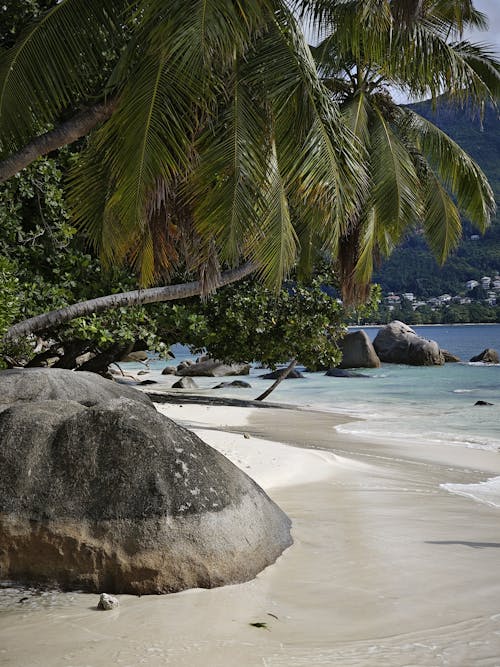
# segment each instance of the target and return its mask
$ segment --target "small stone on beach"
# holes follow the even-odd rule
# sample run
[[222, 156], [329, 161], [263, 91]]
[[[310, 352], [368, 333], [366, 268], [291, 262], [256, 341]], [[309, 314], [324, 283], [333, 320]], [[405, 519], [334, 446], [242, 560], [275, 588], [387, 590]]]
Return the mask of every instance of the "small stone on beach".
[[117, 608], [119, 605], [119, 600], [115, 597], [105, 593], [101, 593], [99, 601], [97, 608], [101, 610], [111, 610]]

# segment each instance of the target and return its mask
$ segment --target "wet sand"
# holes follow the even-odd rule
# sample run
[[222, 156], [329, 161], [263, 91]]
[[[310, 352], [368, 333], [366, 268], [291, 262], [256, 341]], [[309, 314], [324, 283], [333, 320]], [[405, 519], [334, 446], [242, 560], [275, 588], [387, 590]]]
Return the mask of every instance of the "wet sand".
[[[500, 453], [408, 442], [363, 441], [334, 431], [336, 425], [346, 420], [333, 414], [288, 410], [250, 410], [190, 405], [162, 407], [166, 414], [193, 426], [206, 441], [220, 449], [258, 481], [293, 520], [294, 543], [275, 564], [246, 584], [210, 590], [194, 590], [168, 596], [144, 597], [120, 596], [121, 608], [110, 612], [96, 612], [97, 595], [57, 594], [41, 597], [14, 591], [0, 593], [0, 666], [99, 667], [106, 665], [174, 665], [194, 667], [349, 665], [488, 667], [500, 666], [500, 510], [445, 491], [441, 483], [472, 483], [500, 474]], [[274, 441], [289, 442], [293, 447], [276, 445]], [[260, 628], [249, 625], [254, 622], [267, 624]]]

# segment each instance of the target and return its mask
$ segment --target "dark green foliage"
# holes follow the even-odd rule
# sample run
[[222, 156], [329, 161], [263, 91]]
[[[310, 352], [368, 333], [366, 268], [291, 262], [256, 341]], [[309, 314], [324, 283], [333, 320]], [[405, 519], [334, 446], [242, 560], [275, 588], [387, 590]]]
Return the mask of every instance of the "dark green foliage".
[[0, 257], [0, 337], [18, 316], [20, 309], [20, 300], [18, 295], [19, 289], [19, 282], [15, 274], [15, 267], [9, 260], [4, 257]]
[[0, 48], [4, 49], [13, 46], [19, 33], [36, 18], [42, 12], [56, 4], [57, 0], [9, 0], [0, 6]]
[[[82, 238], [76, 236], [66, 211], [62, 186], [62, 170], [72, 155], [61, 154], [58, 159], [41, 159], [0, 187], [0, 285], [2, 312], [0, 326], [4, 330], [16, 320], [26, 318], [73, 303], [98, 296], [136, 288], [133, 276], [122, 270], [104, 271], [98, 259], [88, 251]], [[98, 351], [116, 342], [131, 343], [140, 340], [152, 348], [164, 349], [155, 335], [155, 323], [151, 309], [137, 308], [110, 310], [102, 315], [76, 319], [58, 331], [44, 332], [44, 337], [63, 342], [76, 339], [89, 342], [89, 348]], [[26, 358], [31, 357], [23, 340], [17, 348], [9, 347], [9, 353]]]
[[175, 304], [166, 310], [162, 321], [164, 329], [172, 338], [188, 345], [197, 353], [205, 349], [214, 357], [228, 361], [257, 360], [273, 368], [278, 364], [294, 358], [311, 368], [336, 366], [340, 358], [336, 341], [344, 334], [343, 311], [337, 300], [323, 292], [320, 279], [315, 279], [310, 286], [292, 283], [276, 293], [253, 281], [248, 281], [224, 288], [206, 301], [193, 300], [188, 303]]
[[[464, 235], [459, 247], [449, 258], [443, 267], [439, 266], [429, 251], [420, 233], [415, 231], [383, 264], [374, 275], [374, 280], [380, 283], [384, 292], [412, 292], [424, 298], [445, 293], [454, 294], [463, 291], [467, 281], [473, 279], [477, 280], [486, 275], [490, 276], [500, 270], [500, 215], [498, 211], [490, 228], [479, 239], [471, 240], [471, 236], [478, 234], [468, 225], [464, 224]], [[483, 121], [464, 110], [451, 106], [441, 99], [434, 113], [431, 102], [423, 102], [409, 106], [415, 111], [432, 121], [460, 144], [483, 169], [495, 193], [496, 201], [500, 204], [500, 120], [497, 112], [491, 106], [486, 109]]]

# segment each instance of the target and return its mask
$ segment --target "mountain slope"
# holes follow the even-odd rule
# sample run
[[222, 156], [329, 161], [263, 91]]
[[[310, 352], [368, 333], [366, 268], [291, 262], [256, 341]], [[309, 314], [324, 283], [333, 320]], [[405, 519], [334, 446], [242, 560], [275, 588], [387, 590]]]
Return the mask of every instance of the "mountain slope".
[[[375, 274], [374, 281], [380, 283], [384, 292], [412, 292], [423, 297], [446, 293], [463, 292], [465, 281], [500, 272], [500, 212], [496, 217], [486, 234], [475, 241], [470, 238], [478, 233], [465, 221], [463, 239], [459, 247], [441, 268], [437, 263], [419, 233], [412, 234], [383, 264]], [[415, 111], [433, 122], [464, 148], [477, 162], [486, 174], [496, 195], [497, 203], [500, 208], [500, 120], [492, 106], [486, 110], [482, 125], [477, 117], [473, 118], [463, 110], [452, 106], [441, 99], [435, 111], [429, 101], [408, 105]]]

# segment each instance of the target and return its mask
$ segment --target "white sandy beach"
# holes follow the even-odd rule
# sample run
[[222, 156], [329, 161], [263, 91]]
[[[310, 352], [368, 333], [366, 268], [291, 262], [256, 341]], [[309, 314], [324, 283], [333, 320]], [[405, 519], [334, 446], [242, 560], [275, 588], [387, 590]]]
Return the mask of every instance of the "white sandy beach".
[[[164, 414], [190, 427], [255, 479], [292, 519], [294, 543], [277, 561], [249, 583], [210, 590], [193, 590], [166, 596], [120, 596], [120, 609], [110, 612], [96, 612], [97, 595], [57, 593], [38, 596], [16, 591], [0, 591], [0, 666], [99, 667], [106, 665], [168, 665], [196, 667], [349, 665], [499, 667], [500, 661], [500, 509], [445, 490], [442, 483], [469, 484], [500, 475], [500, 456], [493, 452], [401, 442], [364, 442], [334, 431], [340, 420], [336, 415], [295, 410], [255, 409], [185, 404], [159, 406]], [[249, 624], [256, 622], [267, 624], [260, 629]]]

